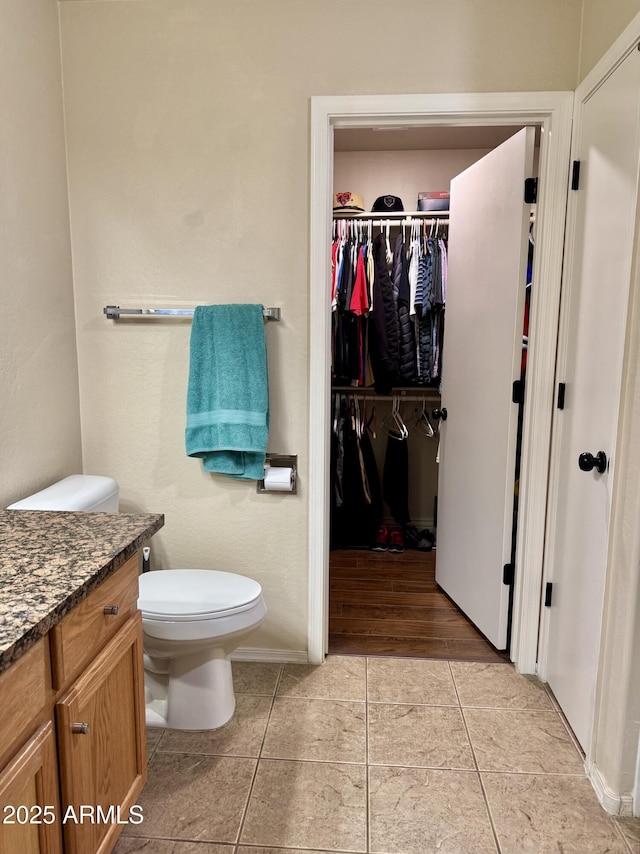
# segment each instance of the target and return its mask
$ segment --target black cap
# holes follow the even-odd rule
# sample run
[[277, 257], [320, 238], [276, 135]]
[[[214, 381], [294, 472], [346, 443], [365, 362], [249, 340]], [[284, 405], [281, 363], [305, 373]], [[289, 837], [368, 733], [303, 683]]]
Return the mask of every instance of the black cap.
[[372, 207], [372, 212], [404, 212], [404, 207], [402, 201], [399, 197], [392, 195], [384, 195], [386, 196], [381, 196], [376, 199]]

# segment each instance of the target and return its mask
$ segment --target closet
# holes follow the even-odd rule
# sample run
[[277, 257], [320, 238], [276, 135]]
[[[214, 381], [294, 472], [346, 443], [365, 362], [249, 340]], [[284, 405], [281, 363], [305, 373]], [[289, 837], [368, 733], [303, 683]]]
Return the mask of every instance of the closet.
[[[506, 349], [494, 351], [492, 341], [477, 342], [468, 314], [478, 310], [475, 293], [455, 308], [459, 318], [450, 328], [446, 298], [435, 326], [446, 381], [448, 359], [458, 371], [471, 375], [475, 363], [486, 361], [483, 381], [459, 388], [449, 377], [449, 388], [442, 389], [441, 363], [427, 376], [420, 374], [419, 340], [415, 376], [397, 376], [392, 386], [378, 379], [363, 355], [367, 347], [367, 321], [359, 316], [348, 334], [359, 347], [357, 359], [344, 359], [343, 320], [339, 320], [333, 292], [332, 441], [332, 491], [330, 609], [334, 624], [348, 634], [336, 591], [345, 589], [345, 564], [354, 564], [349, 573], [364, 605], [368, 594], [367, 585], [384, 583], [384, 571], [376, 540], [380, 524], [405, 534], [404, 552], [389, 540], [383, 557], [390, 586], [414, 585], [414, 593], [439, 594], [438, 607], [452, 607], [451, 600], [474, 619], [482, 634], [469, 625], [458, 634], [484, 644], [483, 635], [502, 651], [508, 644], [508, 584], [500, 592], [499, 615], [491, 614], [486, 628], [465, 599], [468, 582], [455, 568], [462, 559], [468, 572], [474, 549], [483, 550], [482, 530], [477, 535], [456, 529], [465, 517], [465, 481], [483, 477], [483, 442], [491, 456], [493, 421], [474, 417], [475, 397], [490, 397], [494, 385], [505, 386], [500, 366]], [[416, 246], [441, 243], [446, 272], [449, 229], [449, 212], [418, 211], [418, 194], [427, 191], [448, 191], [455, 176], [475, 172], [470, 167], [517, 132], [517, 128], [415, 129], [405, 130], [341, 130], [335, 132], [334, 193], [350, 190], [364, 197], [364, 213], [339, 212], [334, 215], [334, 252], [336, 239], [367, 247], [376, 237], [387, 246], [391, 275], [398, 235], [403, 235], [409, 264]], [[495, 188], [479, 168], [468, 189], [460, 182], [458, 193], [469, 213], [461, 217], [455, 212], [458, 241], [469, 239], [465, 232], [484, 220], [483, 211], [492, 207]], [[506, 311], [515, 311], [523, 332], [527, 271], [518, 269], [512, 280], [520, 283]], [[454, 273], [468, 281], [474, 277], [474, 251], [503, 256], [499, 233], [469, 253], [471, 269]], [[510, 447], [510, 477], [516, 478], [517, 434], [512, 425], [517, 422], [518, 405], [499, 442]], [[388, 216], [370, 210], [376, 198], [393, 194], [401, 199], [405, 211]], [[351, 444], [339, 482], [336, 486], [336, 438], [341, 429]], [[431, 655], [438, 628], [418, 627], [425, 655]], [[361, 503], [354, 520], [335, 497], [353, 499], [354, 488]], [[381, 607], [371, 625], [371, 633], [384, 636], [384, 611]], [[442, 472], [438, 468], [446, 464], [455, 477], [442, 496]], [[436, 586], [434, 568], [439, 560], [450, 575]], [[439, 528], [447, 531], [447, 550], [439, 552]], [[420, 640], [416, 638], [408, 654], [420, 654]], [[404, 582], [400, 578], [401, 565], [414, 575]], [[485, 282], [479, 290], [500, 301]], [[447, 460], [439, 453], [446, 430]], [[405, 501], [397, 497], [398, 482], [405, 491]], [[510, 539], [513, 525], [501, 519]], [[490, 502], [496, 500], [489, 485], [485, 491]], [[533, 158], [533, 129], [527, 137]], [[358, 629], [366, 635], [368, 626], [359, 624]], [[447, 408], [455, 414], [446, 423]], [[398, 626], [390, 623], [390, 636]]]

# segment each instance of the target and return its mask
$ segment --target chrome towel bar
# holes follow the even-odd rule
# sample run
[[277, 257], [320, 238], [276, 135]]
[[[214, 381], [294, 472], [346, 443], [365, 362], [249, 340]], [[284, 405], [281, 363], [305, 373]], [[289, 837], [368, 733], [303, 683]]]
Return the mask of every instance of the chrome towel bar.
[[[116, 320], [123, 316], [165, 317], [192, 317], [195, 309], [180, 309], [150, 308], [146, 309], [140, 308], [123, 308], [111, 305], [104, 307], [103, 311], [107, 318]], [[266, 320], [270, 320], [279, 321], [281, 311], [280, 307], [263, 308], [263, 315]]]

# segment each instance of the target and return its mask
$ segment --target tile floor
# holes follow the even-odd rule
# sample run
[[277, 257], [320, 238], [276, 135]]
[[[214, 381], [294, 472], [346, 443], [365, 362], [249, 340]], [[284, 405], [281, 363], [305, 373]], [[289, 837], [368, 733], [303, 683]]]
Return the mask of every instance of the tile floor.
[[553, 700], [538, 682], [516, 674], [511, 665], [384, 657], [330, 656], [322, 667], [234, 662], [238, 711], [227, 727], [211, 732], [149, 731], [149, 780], [139, 800], [145, 816], [142, 825], [128, 826], [115, 849], [116, 854], [317, 854], [321, 852], [375, 852], [379, 854], [552, 854], [638, 854], [640, 850], [640, 819], [613, 819], [602, 810], [583, 771], [583, 760]]

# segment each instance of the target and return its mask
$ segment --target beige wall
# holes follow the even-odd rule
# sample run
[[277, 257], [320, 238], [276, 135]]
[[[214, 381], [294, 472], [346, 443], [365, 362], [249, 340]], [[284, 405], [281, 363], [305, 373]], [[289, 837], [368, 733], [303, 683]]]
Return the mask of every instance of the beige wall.
[[[147, 2], [65, 2], [60, 5], [85, 472], [112, 474], [121, 483], [124, 508], [166, 512], [166, 527], [153, 539], [156, 566], [226, 567], [255, 576], [263, 585], [270, 615], [252, 643], [263, 648], [305, 651], [307, 639], [307, 502], [312, 483], [308, 483], [308, 313], [324, 309], [308, 302], [309, 98], [319, 94], [572, 89], [576, 82], [581, 1], [528, 3], [501, 0], [436, 3], [413, 0], [302, 3], [297, 0], [182, 0]], [[272, 409], [270, 451], [299, 454], [301, 476], [298, 496], [257, 496], [253, 487], [202, 474], [199, 462], [185, 458], [183, 438], [189, 325], [181, 322], [113, 323], [102, 318], [103, 305], [155, 306], [252, 300], [282, 307], [282, 321], [267, 327]]]
[[582, 38], [579, 80], [582, 80], [631, 21], [636, 14], [640, 13], [640, 0], [584, 0]]
[[70, 248], [57, 5], [51, 0], [4, 0], [0, 7], [0, 102], [3, 108], [0, 135], [0, 280], [2, 288], [0, 323], [0, 508], [60, 478], [82, 469], [76, 350]]

